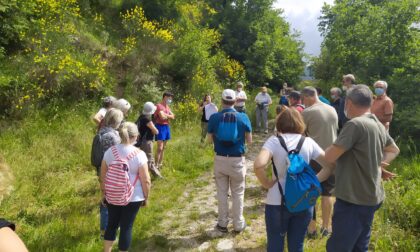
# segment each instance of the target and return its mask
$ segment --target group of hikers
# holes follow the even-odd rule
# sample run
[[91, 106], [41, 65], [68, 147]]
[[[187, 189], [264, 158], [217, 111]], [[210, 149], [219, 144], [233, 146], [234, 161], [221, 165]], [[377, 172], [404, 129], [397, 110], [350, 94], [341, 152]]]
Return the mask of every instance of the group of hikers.
[[[386, 94], [387, 84], [384, 80], [374, 83], [375, 96], [367, 85], [357, 84], [353, 75], [343, 75], [343, 88], [334, 87], [330, 90], [331, 102], [321, 95], [323, 90], [309, 86], [297, 91], [284, 85], [280, 95], [280, 101], [276, 108], [275, 132], [266, 141], [254, 162], [254, 171], [263, 188], [268, 190], [266, 199], [265, 212], [267, 239], [267, 251], [283, 251], [286, 235], [288, 251], [302, 251], [305, 237], [310, 239], [328, 236], [327, 251], [367, 251], [374, 214], [384, 200], [383, 180], [392, 179], [395, 175], [385, 169], [400, 151], [388, 132], [393, 112], [393, 103]], [[127, 122], [124, 118], [131, 106], [126, 100], [107, 97], [104, 101], [104, 107], [93, 117], [99, 128], [92, 145], [92, 163], [94, 163], [95, 144], [104, 155], [96, 163], [103, 198], [100, 209], [101, 221], [100, 227], [104, 240], [105, 251], [111, 251], [119, 227], [120, 231], [118, 246], [120, 251], [127, 251], [130, 245], [133, 224], [139, 208], [146, 205], [151, 185], [149, 170], [154, 176], [162, 178], [161, 170], [166, 142], [171, 139], [169, 122], [175, 118], [169, 106], [174, 95], [166, 91], [157, 107], [151, 102], [146, 102], [136, 123]], [[221, 94], [222, 106], [220, 111], [213, 102], [210, 94], [206, 94], [198, 107], [201, 118], [201, 141], [212, 143], [214, 147], [214, 175], [217, 191], [218, 217], [215, 229], [223, 233], [228, 233], [229, 215], [229, 198], [232, 202], [231, 215], [234, 232], [240, 233], [246, 229], [246, 222], [243, 215], [246, 170], [245, 163], [246, 144], [252, 143], [252, 126], [246, 111], [247, 96], [242, 82], [237, 82], [237, 90], [225, 89]], [[273, 103], [265, 85], [254, 99], [256, 112], [257, 130], [268, 134], [268, 108]], [[322, 225], [318, 233], [315, 210], [318, 196], [321, 197]], [[155, 159], [153, 153], [153, 140], [158, 141]], [[272, 164], [272, 175], [265, 170]]]
[[[322, 90], [309, 86], [299, 91], [291, 89], [285, 84], [280, 94], [280, 102], [276, 109], [275, 131], [264, 143], [254, 162], [254, 171], [263, 188], [267, 189], [265, 216], [267, 239], [267, 251], [284, 251], [286, 235], [288, 251], [303, 251], [304, 237], [328, 236], [326, 251], [367, 251], [375, 212], [381, 205], [385, 197], [382, 181], [391, 179], [396, 175], [385, 169], [400, 151], [388, 132], [393, 112], [393, 102], [386, 94], [387, 84], [384, 80], [373, 84], [375, 95], [365, 84], [357, 84], [353, 75], [343, 75], [343, 89], [337, 87], [330, 89], [331, 101], [322, 96]], [[120, 228], [118, 247], [120, 251], [129, 251], [134, 221], [140, 208], [147, 205], [151, 184], [150, 173], [161, 179], [166, 142], [171, 139], [170, 121], [176, 118], [170, 108], [174, 95], [165, 91], [160, 103], [156, 105], [151, 102], [145, 102], [136, 123], [125, 121], [131, 106], [128, 100], [105, 97], [103, 106], [93, 118], [98, 127], [92, 145], [91, 163], [96, 167], [102, 194], [100, 206], [100, 228], [104, 243], [104, 251], [111, 251]], [[222, 106], [220, 112], [207, 93], [197, 108], [202, 115], [202, 140], [214, 144], [214, 175], [217, 191], [218, 217], [215, 229], [222, 233], [229, 232], [229, 197], [232, 201], [231, 214], [234, 232], [243, 232], [247, 226], [243, 215], [246, 169], [245, 162], [246, 144], [252, 143], [252, 126], [246, 111], [247, 96], [240, 81], [236, 90], [226, 89], [221, 94]], [[254, 98], [258, 131], [268, 134], [268, 108], [273, 103], [266, 87], [262, 87], [260, 93]], [[0, 246], [11, 246], [16, 251], [26, 251], [25, 245], [13, 232], [14, 225], [0, 218]], [[0, 159], [0, 193], [7, 189], [6, 165]], [[322, 225], [318, 232], [315, 221], [317, 196], [321, 196]], [[155, 139], [157, 143], [156, 154], [152, 153]], [[266, 172], [271, 163], [273, 172]]]

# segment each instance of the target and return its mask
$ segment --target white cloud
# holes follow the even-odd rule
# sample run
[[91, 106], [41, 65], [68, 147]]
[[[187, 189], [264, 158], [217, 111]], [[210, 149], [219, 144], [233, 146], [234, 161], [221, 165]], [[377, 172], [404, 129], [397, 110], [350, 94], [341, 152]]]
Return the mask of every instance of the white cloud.
[[319, 55], [320, 50], [320, 46], [322, 39], [318, 30], [318, 26], [317, 26], [319, 22], [318, 18], [322, 7], [325, 2], [329, 4], [333, 4], [334, 0], [277, 0], [274, 5], [275, 8], [280, 8], [284, 10], [283, 15], [286, 19], [291, 25], [292, 29], [298, 30], [301, 34], [301, 38], [305, 43], [305, 52], [309, 54], [315, 55]]

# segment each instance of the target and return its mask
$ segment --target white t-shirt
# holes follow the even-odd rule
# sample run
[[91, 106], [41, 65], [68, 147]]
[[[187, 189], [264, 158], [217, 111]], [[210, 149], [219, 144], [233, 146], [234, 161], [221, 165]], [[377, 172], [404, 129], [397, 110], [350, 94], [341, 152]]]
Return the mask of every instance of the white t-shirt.
[[255, 98], [255, 101], [260, 104], [264, 103], [268, 103], [267, 104], [271, 102], [272, 101], [270, 95], [267, 93], [263, 94], [261, 91], [260, 94], [259, 92]]
[[100, 116], [102, 120], [105, 116], [107, 111], [107, 109], [106, 108], [102, 108], [97, 112], [96, 116]]
[[[128, 162], [129, 166], [129, 176], [131, 183], [134, 183], [135, 178], [139, 174], [139, 170], [142, 166], [148, 162], [146, 155], [142, 150], [137, 155]], [[131, 202], [136, 202], [145, 200], [145, 198], [142, 190], [141, 183], [140, 179], [138, 179], [134, 187], [134, 192], [130, 201]], [[132, 145], [117, 144], [116, 147], [121, 158], [125, 158], [137, 148]], [[107, 163], [107, 167], [115, 158], [112, 152], [111, 147], [105, 152], [103, 160]]]
[[[272, 136], [264, 143], [263, 148], [267, 150], [272, 154], [275, 166], [276, 166], [279, 178], [280, 183], [284, 192], [285, 186], [285, 177], [286, 173], [289, 163], [288, 156], [286, 152], [281, 145], [279, 140], [277, 136]], [[309, 165], [310, 160], [315, 160], [319, 155], [325, 153], [322, 149], [314, 140], [307, 136], [300, 151], [300, 154]], [[281, 196], [277, 182], [273, 187], [268, 190], [266, 201], [266, 204], [273, 205], [281, 205]], [[286, 133], [288, 134], [281, 134], [284, 139], [286, 143], [288, 150], [292, 150], [296, 148], [301, 136], [300, 134]]]
[[204, 107], [205, 111], [205, 114], [206, 120], [209, 120], [211, 116], [212, 115], [218, 112], [218, 108], [217, 107], [214, 103], [210, 103], [208, 104]]
[[[236, 90], [235, 92], [236, 94], [236, 98], [239, 99], [247, 99], [246, 93], [243, 90], [239, 91]], [[245, 106], [245, 101], [240, 101], [242, 102], [237, 101], [235, 105], [236, 106], [241, 107]]]

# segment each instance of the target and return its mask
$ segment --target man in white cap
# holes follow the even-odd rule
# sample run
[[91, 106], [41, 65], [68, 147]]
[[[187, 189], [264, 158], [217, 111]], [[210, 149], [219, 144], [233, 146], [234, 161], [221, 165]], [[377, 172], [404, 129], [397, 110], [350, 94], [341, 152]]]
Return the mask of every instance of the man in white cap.
[[219, 231], [224, 233], [228, 232], [229, 212], [228, 196], [230, 188], [232, 203], [232, 207], [233, 227], [236, 232], [240, 232], [244, 230], [246, 226], [245, 220], [243, 216], [243, 204], [244, 198], [246, 169], [245, 164], [245, 140], [248, 144], [252, 142], [251, 125], [250, 121], [246, 113], [238, 113], [233, 107], [236, 101], [236, 92], [230, 89], [225, 89], [222, 94], [222, 100], [223, 110], [211, 116], [208, 123], [208, 136], [209, 142], [214, 142], [214, 149], [216, 154], [214, 160], [214, 173], [217, 190], [218, 210], [218, 222], [216, 227]]
[[152, 102], [146, 102], [143, 107], [142, 113], [137, 120], [136, 123], [140, 135], [139, 136], [137, 142], [135, 146], [138, 147], [145, 152], [148, 160], [148, 167], [151, 173], [156, 176], [162, 178], [160, 171], [156, 167], [154, 160], [153, 153], [153, 142], [154, 138], [159, 132], [155, 126], [152, 120], [152, 116], [155, 112], [157, 108]]
[[247, 99], [246, 93], [243, 90], [244, 85], [243, 84], [240, 80], [238, 83], [237, 81], [237, 89], [235, 93], [236, 95], [236, 102], [234, 107], [238, 112], [242, 112], [245, 113], [245, 103]]

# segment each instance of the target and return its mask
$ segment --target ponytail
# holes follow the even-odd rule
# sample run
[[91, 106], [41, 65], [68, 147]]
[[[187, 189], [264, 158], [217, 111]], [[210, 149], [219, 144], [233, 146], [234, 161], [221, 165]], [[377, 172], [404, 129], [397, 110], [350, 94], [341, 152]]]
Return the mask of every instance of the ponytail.
[[124, 122], [118, 130], [121, 138], [121, 143], [124, 144], [131, 144], [131, 139], [139, 135], [138, 129], [136, 125], [134, 123], [130, 122]]

